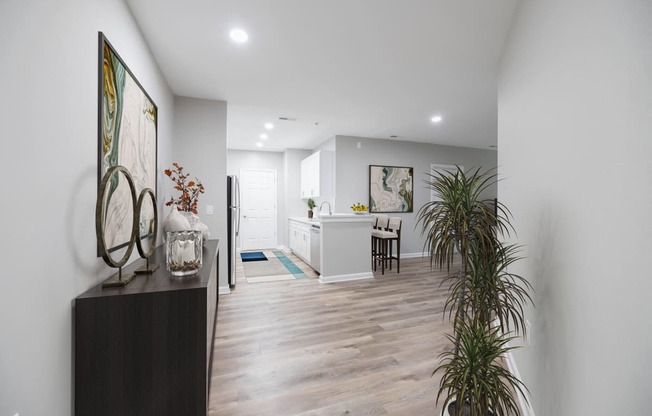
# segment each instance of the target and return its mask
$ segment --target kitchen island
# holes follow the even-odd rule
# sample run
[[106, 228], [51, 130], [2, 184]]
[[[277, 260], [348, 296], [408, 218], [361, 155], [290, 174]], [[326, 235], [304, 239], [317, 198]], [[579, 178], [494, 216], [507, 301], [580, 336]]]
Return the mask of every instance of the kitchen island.
[[331, 215], [325, 214], [319, 214], [319, 221], [321, 228], [321, 244], [320, 251], [321, 255], [320, 282], [329, 283], [373, 278], [371, 258], [371, 229], [372, 217], [368, 214], [336, 213]]

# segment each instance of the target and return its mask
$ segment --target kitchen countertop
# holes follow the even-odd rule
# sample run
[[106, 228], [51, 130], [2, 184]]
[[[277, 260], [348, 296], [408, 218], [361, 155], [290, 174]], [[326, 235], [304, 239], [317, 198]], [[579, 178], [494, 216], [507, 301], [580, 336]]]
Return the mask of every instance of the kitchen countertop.
[[290, 220], [303, 223], [309, 225], [319, 225], [320, 223], [319, 219], [316, 216], [311, 219], [307, 217], [289, 217], [289, 221]]
[[352, 213], [344, 213], [322, 214], [319, 215], [319, 221], [323, 223], [329, 222], [371, 222], [371, 216], [367, 213]]

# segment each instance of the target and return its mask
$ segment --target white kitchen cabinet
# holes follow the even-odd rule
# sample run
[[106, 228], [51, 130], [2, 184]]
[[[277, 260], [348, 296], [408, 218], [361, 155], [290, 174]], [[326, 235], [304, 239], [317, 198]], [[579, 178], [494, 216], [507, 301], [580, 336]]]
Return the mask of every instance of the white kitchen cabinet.
[[307, 263], [310, 263], [310, 226], [304, 223], [292, 220], [289, 220], [289, 245], [292, 252]]
[[332, 152], [324, 150], [320, 150], [312, 154], [301, 162], [301, 198], [318, 198], [327, 199], [331, 197], [333, 186]]
[[300, 179], [301, 187], [301, 198], [309, 198], [312, 196], [313, 178], [314, 174], [313, 170], [314, 158], [311, 156], [301, 161], [301, 175]]

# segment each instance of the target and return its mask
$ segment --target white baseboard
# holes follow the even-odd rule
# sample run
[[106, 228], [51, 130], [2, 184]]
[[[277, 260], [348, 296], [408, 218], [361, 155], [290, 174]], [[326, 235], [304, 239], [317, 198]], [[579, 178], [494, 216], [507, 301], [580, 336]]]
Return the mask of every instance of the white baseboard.
[[[521, 414], [524, 416], [535, 416], [534, 410], [532, 409], [529, 398], [528, 396], [527, 400], [524, 394], [527, 394], [527, 391], [523, 392], [525, 393], [517, 392], [519, 402], [519, 406], [521, 410]], [[512, 352], [511, 350], [505, 354], [505, 358], [507, 362], [508, 369], [512, 374], [515, 377], [522, 382], [522, 379]], [[493, 325], [499, 325], [497, 320], [495, 320]], [[505, 347], [510, 348], [510, 343], [507, 343]]]
[[224, 287], [219, 287], [218, 292], [218, 294], [229, 294], [231, 293], [230, 288], [229, 286], [222, 286]]
[[429, 253], [425, 252], [417, 252], [413, 253], [402, 253], [400, 256], [401, 259], [410, 258], [415, 258], [428, 257], [429, 255]]
[[319, 282], [323, 283], [334, 283], [339, 282], [359, 280], [368, 279], [373, 279], [374, 277], [373, 272], [368, 272], [351, 274], [328, 276], [320, 276]]
[[[535, 413], [530, 404], [526, 399], [522, 393], [517, 392], [522, 415], [525, 416], [535, 416]], [[523, 381], [522, 380], [512, 352], [511, 351], [506, 354], [506, 358], [509, 371], [519, 380]], [[524, 393], [527, 394], [527, 392]]]
[[286, 253], [290, 253], [292, 251], [287, 247], [282, 245], [278, 245], [280, 246], [277, 246], [277, 250], [278, 250], [282, 251]]

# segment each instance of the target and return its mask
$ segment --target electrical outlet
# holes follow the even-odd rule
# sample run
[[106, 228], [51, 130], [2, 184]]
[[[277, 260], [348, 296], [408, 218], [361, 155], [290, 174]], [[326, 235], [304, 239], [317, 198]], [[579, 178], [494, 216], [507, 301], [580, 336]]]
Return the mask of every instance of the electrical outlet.
[[207, 205], [209, 206], [206, 206], [206, 214], [209, 215], [213, 215], [214, 209], [215, 208], [211, 205]]

